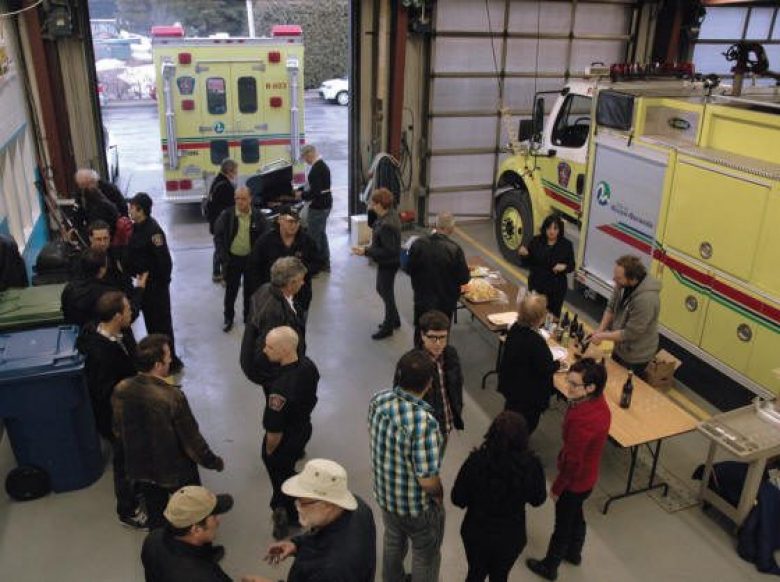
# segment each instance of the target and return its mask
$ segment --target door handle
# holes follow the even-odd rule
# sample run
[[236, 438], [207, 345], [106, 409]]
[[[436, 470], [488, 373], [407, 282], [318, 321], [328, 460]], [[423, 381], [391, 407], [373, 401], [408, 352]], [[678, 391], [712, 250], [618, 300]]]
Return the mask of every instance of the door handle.
[[699, 252], [701, 257], [705, 259], [710, 259], [713, 254], [713, 248], [710, 242], [702, 242], [699, 247]]
[[750, 342], [752, 338], [752, 329], [748, 325], [743, 323], [737, 327], [737, 336], [741, 341], [746, 342]]
[[689, 312], [695, 312], [698, 308], [698, 300], [694, 295], [690, 295], [685, 298], [684, 304], [686, 308]]

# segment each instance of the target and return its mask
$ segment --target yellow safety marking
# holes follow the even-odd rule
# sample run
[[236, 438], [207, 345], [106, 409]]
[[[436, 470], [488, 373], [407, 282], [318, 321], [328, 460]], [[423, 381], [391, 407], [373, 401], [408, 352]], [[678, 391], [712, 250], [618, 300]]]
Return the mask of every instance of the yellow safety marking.
[[512, 275], [523, 283], [527, 285], [527, 278], [522, 272], [475, 239], [461, 230], [460, 228], [455, 227], [455, 233], [461, 238], [480, 251], [484, 255], [489, 258], [512, 274]]

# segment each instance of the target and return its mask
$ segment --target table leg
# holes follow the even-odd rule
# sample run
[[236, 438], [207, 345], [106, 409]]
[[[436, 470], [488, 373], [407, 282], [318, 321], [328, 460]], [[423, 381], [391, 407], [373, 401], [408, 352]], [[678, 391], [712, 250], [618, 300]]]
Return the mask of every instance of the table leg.
[[602, 514], [607, 514], [609, 507], [612, 502], [628, 497], [660, 488], [664, 488], [664, 495], [668, 494], [668, 485], [664, 482], [654, 483], [657, 469], [657, 465], [660, 454], [660, 448], [661, 440], [659, 439], [656, 443], [655, 449], [651, 448], [650, 449], [653, 460], [651, 468], [648, 486], [637, 489], [632, 489], [634, 475], [638, 456], [639, 445], [630, 448], [631, 458], [625, 492], [617, 495], [608, 496], [602, 510]]
[[498, 374], [503, 356], [504, 343], [499, 337], [499, 342], [496, 359], [494, 366], [494, 369], [490, 370], [483, 375], [481, 382], [481, 388], [484, 390], [486, 387], [486, 381], [491, 375]]
[[751, 462], [749, 466], [736, 513], [735, 523], [737, 528], [741, 526], [754, 504], [763, 475], [766, 463], [766, 458], [760, 458]]
[[709, 481], [713, 470], [713, 463], [716, 451], [716, 442], [711, 440], [708, 452], [707, 458], [705, 463], [700, 487], [699, 496], [700, 501], [705, 501], [705, 492], [708, 488]]

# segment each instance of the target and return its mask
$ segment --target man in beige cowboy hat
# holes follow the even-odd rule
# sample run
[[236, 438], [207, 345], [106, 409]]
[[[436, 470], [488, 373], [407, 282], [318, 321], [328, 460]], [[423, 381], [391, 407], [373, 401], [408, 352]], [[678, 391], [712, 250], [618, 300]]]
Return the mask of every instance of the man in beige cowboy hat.
[[[307, 531], [291, 539], [275, 543], [270, 546], [265, 560], [274, 566], [290, 556], [296, 557], [287, 579], [288, 582], [306, 582], [348, 580], [352, 582], [373, 582], [376, 562], [376, 532], [372, 512], [364, 501], [348, 490], [346, 470], [336, 462], [324, 459], [314, 459], [306, 463], [302, 472], [286, 480], [282, 487], [284, 493], [295, 498], [301, 524]], [[273, 582], [269, 579], [260, 577], [244, 577], [241, 582]]]

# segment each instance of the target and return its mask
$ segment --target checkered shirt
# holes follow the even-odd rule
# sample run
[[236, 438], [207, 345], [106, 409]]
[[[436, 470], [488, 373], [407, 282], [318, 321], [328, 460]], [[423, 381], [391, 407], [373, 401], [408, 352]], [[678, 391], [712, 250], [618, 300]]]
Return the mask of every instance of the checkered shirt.
[[368, 416], [370, 439], [370, 450], [374, 481], [374, 493], [379, 506], [388, 512], [403, 516], [418, 516], [428, 508], [433, 501], [420, 485], [417, 478], [430, 478], [439, 474], [442, 439], [438, 423], [433, 415], [433, 408], [426, 402], [396, 387], [376, 394], [370, 402]]

